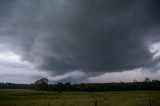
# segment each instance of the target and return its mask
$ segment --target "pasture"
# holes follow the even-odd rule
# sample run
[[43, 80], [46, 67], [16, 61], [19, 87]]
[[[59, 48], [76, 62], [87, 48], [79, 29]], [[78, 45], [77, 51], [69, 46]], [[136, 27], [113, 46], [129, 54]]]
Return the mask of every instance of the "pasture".
[[[0, 106], [97, 106], [143, 106], [160, 106], [160, 91], [136, 91], [110, 92], [64, 92], [60, 93], [56, 92], [46, 92], [43, 94], [42, 95], [39, 91], [19, 89], [3, 89], [1, 90], [0, 91]], [[97, 104], [94, 103], [97, 101]]]

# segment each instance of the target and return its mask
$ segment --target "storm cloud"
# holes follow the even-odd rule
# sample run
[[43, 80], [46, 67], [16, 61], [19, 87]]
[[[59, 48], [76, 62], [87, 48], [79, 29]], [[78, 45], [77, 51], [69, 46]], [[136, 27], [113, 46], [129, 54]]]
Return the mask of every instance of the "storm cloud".
[[159, 56], [153, 58], [156, 52], [151, 52], [151, 45], [159, 42], [160, 34], [160, 0], [88, 0], [40, 0], [36, 1], [30, 0], [0, 0], [0, 44], [3, 44], [7, 48], [22, 56], [22, 60], [32, 63], [37, 70], [53, 72], [53, 75], [62, 75], [69, 72], [80, 71], [88, 75], [96, 75], [107, 72], [119, 72], [129, 70], [133, 70], [138, 68], [157, 69], [159, 62]]

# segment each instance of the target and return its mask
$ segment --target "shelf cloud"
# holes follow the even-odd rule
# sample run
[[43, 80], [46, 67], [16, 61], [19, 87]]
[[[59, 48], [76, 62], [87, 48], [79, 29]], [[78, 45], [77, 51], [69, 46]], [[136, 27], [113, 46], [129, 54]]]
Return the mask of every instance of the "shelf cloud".
[[[40, 0], [36, 1], [30, 0], [0, 0], [0, 45], [3, 45], [3, 48], [6, 48], [18, 55], [22, 57], [22, 61], [27, 61], [34, 66], [36, 70], [51, 72], [55, 76], [63, 75], [70, 79], [68, 76], [73, 76], [67, 73], [72, 73], [77, 74], [81, 72], [83, 73], [83, 78], [87, 76], [96, 76], [104, 73], [119, 72], [137, 69], [140, 68], [149, 69], [152, 71], [158, 71], [160, 57], [155, 55], [160, 48], [158, 45], [155, 51], [151, 50], [151, 46], [157, 44], [160, 39], [160, 13], [159, 0], [124, 0], [123, 1], [117, 0], [48, 0]], [[0, 51], [4, 50], [1, 46]]]

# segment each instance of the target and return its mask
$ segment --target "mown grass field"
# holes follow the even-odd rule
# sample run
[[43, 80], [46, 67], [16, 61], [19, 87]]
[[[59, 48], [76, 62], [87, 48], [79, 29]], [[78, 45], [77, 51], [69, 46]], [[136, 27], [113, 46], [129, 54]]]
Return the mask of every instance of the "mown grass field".
[[149, 106], [149, 102], [148, 98], [150, 98], [152, 106], [160, 106], [160, 92], [158, 91], [137, 91], [117, 92], [64, 92], [60, 93], [54, 92], [46, 92], [43, 94], [39, 93], [41, 92], [31, 90], [27, 90], [19, 89], [21, 90], [9, 89], [11, 90], [3, 89], [5, 90], [0, 90], [0, 106], [94, 106], [95, 98], [98, 102], [98, 106]]

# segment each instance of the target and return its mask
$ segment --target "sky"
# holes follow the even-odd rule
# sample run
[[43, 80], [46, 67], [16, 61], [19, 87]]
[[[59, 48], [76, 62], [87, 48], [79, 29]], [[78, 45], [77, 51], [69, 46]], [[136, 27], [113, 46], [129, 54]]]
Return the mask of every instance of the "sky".
[[152, 80], [156, 79], [160, 81], [160, 4], [160, 0], [0, 0], [0, 82], [25, 83], [31, 83], [43, 77], [48, 78], [52, 83], [61, 82], [84, 83], [94, 83], [117, 82], [123, 81], [126, 82], [132, 82], [135, 78], [139, 81], [144, 81], [145, 77], [148, 77]]

